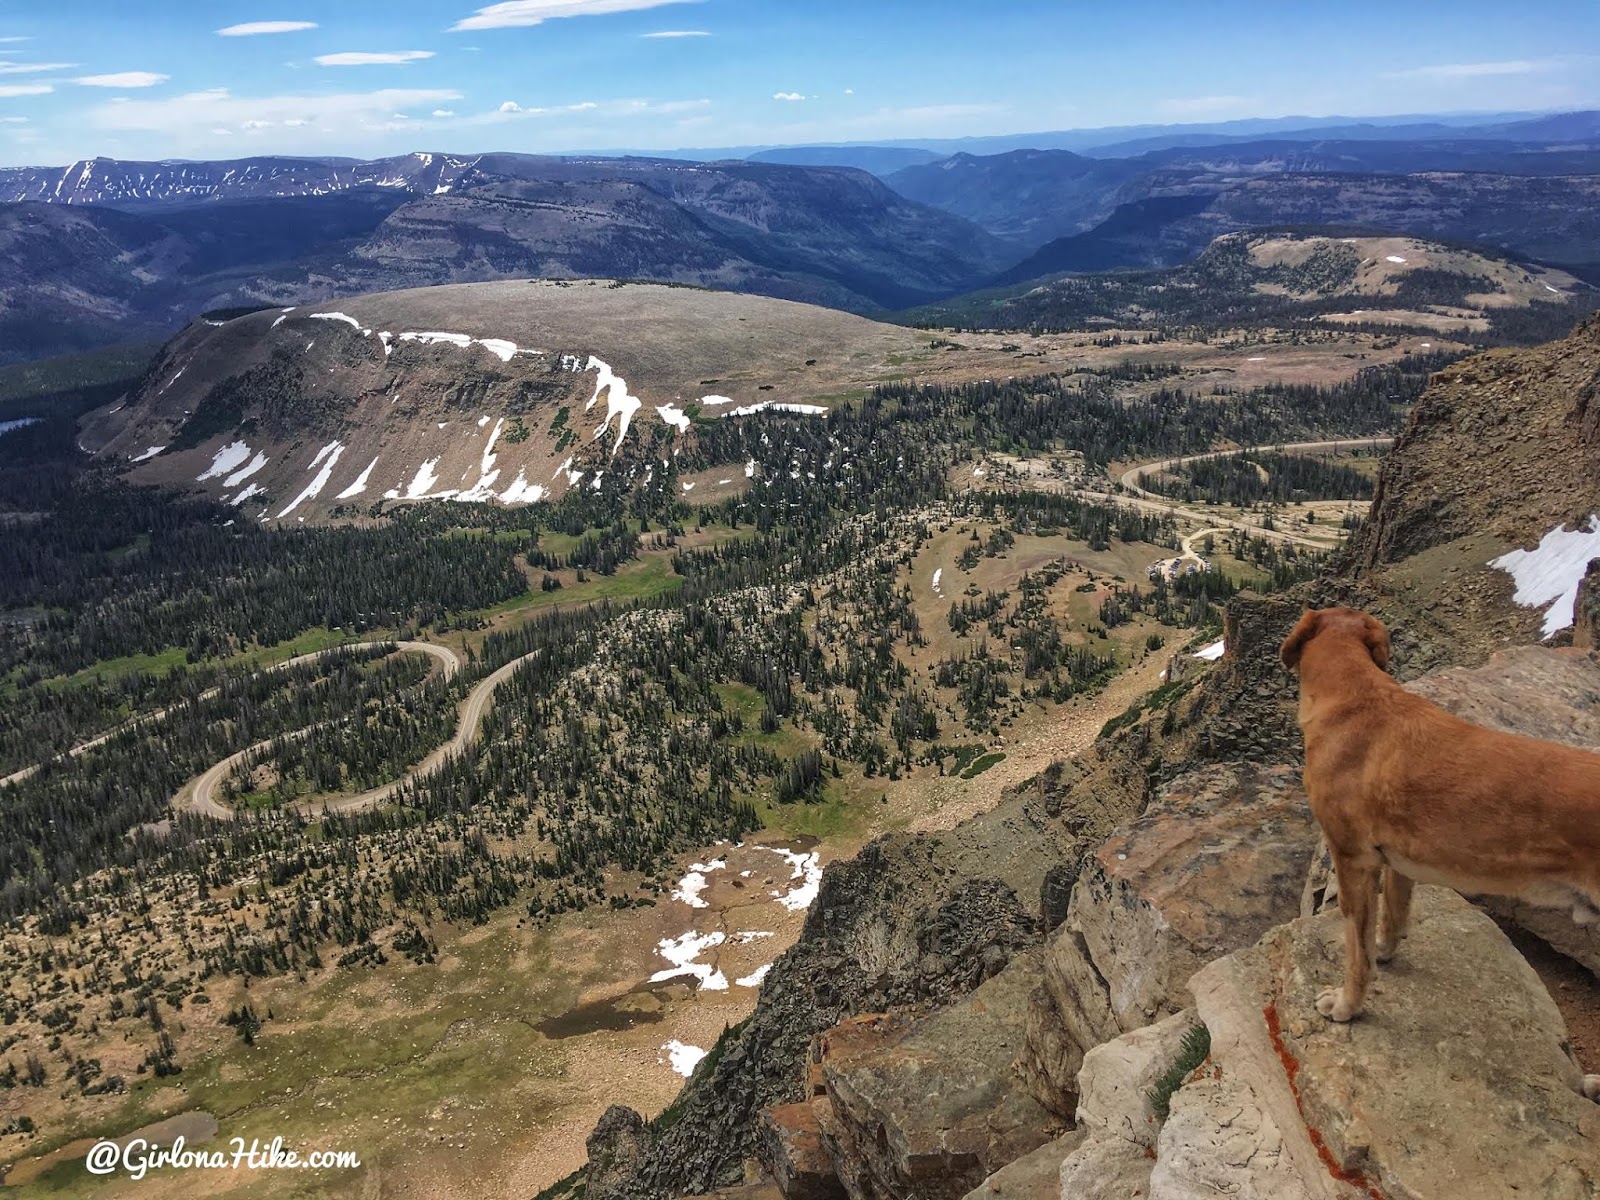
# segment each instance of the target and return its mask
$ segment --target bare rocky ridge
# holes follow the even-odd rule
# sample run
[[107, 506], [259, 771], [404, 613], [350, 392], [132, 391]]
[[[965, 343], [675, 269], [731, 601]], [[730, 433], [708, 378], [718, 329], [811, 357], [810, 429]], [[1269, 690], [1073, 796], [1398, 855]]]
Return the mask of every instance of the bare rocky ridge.
[[[588, 1194], [605, 1198], [697, 1194], [763, 1170], [785, 1197], [959, 1196], [975, 1160], [994, 1173], [964, 1194], [1074, 1200], [1231, 1195], [1263, 1198], [1591, 1196], [1600, 1185], [1600, 1111], [1581, 1097], [1562, 1013], [1535, 972], [1483, 911], [1440, 889], [1421, 889], [1415, 929], [1393, 964], [1381, 970], [1366, 1018], [1333, 1027], [1314, 1012], [1315, 994], [1340, 971], [1338, 914], [1299, 915], [1318, 840], [1299, 786], [1293, 684], [1275, 654], [1304, 601], [1359, 600], [1396, 621], [1396, 668], [1419, 692], [1482, 722], [1594, 747], [1600, 664], [1585, 651], [1536, 647], [1537, 625], [1510, 605], [1509, 585], [1492, 573], [1471, 521], [1488, 521], [1509, 540], [1586, 501], [1580, 396], [1593, 371], [1594, 325], [1565, 342], [1446, 373], [1430, 392], [1383, 473], [1382, 507], [1341, 570], [1292, 598], [1236, 597], [1227, 610], [1227, 654], [1204, 673], [1179, 680], [1152, 710], [1101, 739], [1090, 753], [1031, 782], [997, 808], [935, 839], [883, 838], [858, 860], [829, 867], [823, 897], [848, 880], [852, 904], [817, 905], [801, 940], [769, 975], [758, 1010], [712, 1070], [691, 1079], [666, 1132], [628, 1142], [633, 1167]], [[907, 959], [882, 951], [906, 911], [957, 901], [969, 943], [983, 885], [967, 879], [1004, 877], [1014, 897], [1039, 897], [1038, 930], [981, 953], [921, 960], [914, 1000], [902, 986], [865, 986], [873, 970]], [[1020, 1087], [1038, 1104], [1034, 1140], [1007, 1133], [1016, 1158], [1002, 1166], [978, 1155], [933, 1184], [914, 1173], [935, 1128], [961, 1128], [955, 1107], [936, 1126], [931, 1095], [1015, 1097]], [[1025, 1011], [1003, 1003], [992, 1019], [994, 1038], [1022, 1035], [1016, 1055], [977, 1082], [968, 1023], [989, 995], [1019, 996], [1028, 987]], [[868, 1049], [834, 1048], [827, 1016], [879, 1013]], [[1433, 577], [1425, 517], [1441, 511], [1455, 570]], [[1511, 403], [1522, 439], [1499, 471], [1498, 411]], [[1197, 1020], [1211, 1036], [1200, 1065], [1170, 1077]], [[1592, 588], [1580, 600], [1577, 642], [1593, 644]], [[1588, 942], [1545, 931], [1549, 945], [1586, 962]], [[945, 1070], [967, 1072], [949, 1093], [912, 1085]], [[1159, 1084], [1173, 1093], [1165, 1118], [1151, 1099]], [[1548, 483], [1533, 468], [1555, 463]]]

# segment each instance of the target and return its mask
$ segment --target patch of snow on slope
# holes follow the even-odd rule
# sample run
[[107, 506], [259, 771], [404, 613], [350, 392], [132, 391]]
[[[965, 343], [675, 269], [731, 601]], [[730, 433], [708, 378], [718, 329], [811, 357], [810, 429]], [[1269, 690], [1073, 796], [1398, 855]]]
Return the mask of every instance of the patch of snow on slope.
[[690, 419], [684, 411], [672, 405], [661, 405], [656, 407], [656, 411], [664, 422], [677, 428], [680, 433], [686, 433], [690, 424]]
[[1225, 640], [1219, 640], [1194, 653], [1192, 657], [1208, 661], [1215, 661], [1221, 658], [1225, 652]]
[[813, 404], [793, 403], [776, 403], [772, 405], [774, 411], [793, 413], [803, 415], [825, 415], [830, 411], [827, 407]]
[[519, 468], [518, 474], [509, 489], [501, 494], [500, 498], [503, 503], [510, 504], [532, 503], [543, 499], [548, 493], [543, 486], [529, 483], [526, 478], [525, 468]]
[[1533, 550], [1514, 550], [1489, 562], [1489, 566], [1505, 571], [1512, 576], [1516, 584], [1513, 600], [1524, 607], [1546, 607], [1542, 631], [1545, 638], [1573, 624], [1577, 589], [1590, 561], [1600, 555], [1600, 515], [1591, 515], [1586, 527], [1570, 531], [1559, 525], [1547, 533]]
[[481, 457], [481, 470], [485, 475], [490, 471], [496, 460], [496, 456], [492, 451], [495, 444], [502, 431], [503, 418], [497, 420], [489, 436]]
[[139, 455], [132, 457], [130, 461], [136, 463], [145, 461], [161, 453], [167, 447], [163, 446], [149, 446], [144, 452]]
[[368, 482], [371, 474], [379, 458], [375, 457], [372, 461], [360, 474], [353, 483], [336, 495], [336, 499], [346, 499], [351, 498], [365, 491]]
[[699, 1047], [683, 1043], [674, 1039], [662, 1045], [661, 1049], [667, 1052], [674, 1071], [685, 1078], [692, 1076], [695, 1068], [708, 1052]]
[[326, 455], [326, 461], [317, 475], [295, 499], [278, 514], [278, 519], [285, 517], [306, 500], [316, 498], [326, 485], [344, 448], [342, 443], [335, 441], [325, 446], [314, 459], [308, 470], [313, 469]]
[[696, 485], [694, 482], [685, 482], [681, 484], [682, 490], [685, 493], [692, 491]]
[[696, 961], [705, 951], [721, 945], [726, 940], [723, 932], [715, 931], [704, 934], [691, 930], [675, 938], [661, 939], [656, 951], [673, 966], [654, 973], [649, 982], [660, 982], [684, 976], [694, 976], [698, 981], [701, 988], [707, 990], [728, 990], [729, 984], [722, 972], [710, 964]]
[[773, 964], [769, 963], [758, 968], [750, 974], [735, 980], [737, 986], [752, 988], [759, 987], [771, 968]]
[[268, 457], [263, 453], [258, 452], [247, 465], [227, 477], [224, 481], [224, 487], [233, 488], [261, 470], [269, 461]]
[[1560, 290], [1548, 284], [1544, 284], [1546, 290], [1557, 295], [1561, 295]]
[[603, 391], [607, 394], [607, 418], [593, 436], [597, 439], [611, 424], [612, 420], [621, 415], [612, 450], [613, 458], [627, 432], [633, 416], [642, 405], [642, 401], [629, 393], [625, 380], [614, 373], [608, 364], [591, 355], [588, 360], [586, 370], [596, 370], [598, 375], [594, 394], [585, 407], [586, 411], [594, 406]]
[[745, 467], [745, 476], [748, 478], [753, 478], [756, 470], [756, 461], [752, 458], [747, 463]]
[[206, 471], [196, 477], [197, 481], [203, 481], [230, 474], [249, 458], [251, 450], [243, 440], [237, 440], [216, 451], [212, 464]]
[[264, 493], [264, 489], [255, 484], [250, 484], [229, 502], [232, 506], [237, 507], [245, 501], [253, 496]]
[[735, 403], [733, 399], [719, 395], [707, 395], [701, 399], [700, 403], [704, 406], [717, 406]]
[[672, 893], [672, 899], [678, 900], [693, 908], [708, 908], [707, 903], [699, 897], [708, 885], [707, 874], [717, 870], [725, 869], [727, 865], [726, 858], [718, 858], [706, 863], [691, 863], [687, 872]]
[[493, 486], [502, 472], [498, 468], [482, 475], [475, 485], [453, 497], [458, 502], [486, 502], [494, 498]]
[[1408, 261], [1402, 256], [1396, 255], [1387, 255], [1385, 260], [1390, 263], [1399, 264], [1404, 264]]
[[[39, 422], [39, 418], [29, 417], [6, 421], [0, 421], [0, 434], [4, 434], [19, 428]], [[114, 408], [112, 412], [118, 411]]]
[[942, 567], [935, 570], [932, 579], [932, 588], [935, 592], [939, 592], [942, 575]]
[[435, 471], [440, 458], [436, 458], [424, 461], [407, 487], [405, 493], [407, 498], [420, 498], [426, 495], [438, 481], [438, 477]]
[[330, 312], [326, 313], [316, 313], [308, 314], [310, 319], [334, 320], [343, 321], [359, 331], [363, 328], [358, 320], [341, 312]]
[[817, 896], [822, 875], [819, 852], [791, 852], [781, 847], [765, 847], [789, 862], [792, 869], [791, 879], [800, 879], [804, 881], [786, 893], [773, 892], [772, 894], [786, 910], [799, 911], [808, 908]]

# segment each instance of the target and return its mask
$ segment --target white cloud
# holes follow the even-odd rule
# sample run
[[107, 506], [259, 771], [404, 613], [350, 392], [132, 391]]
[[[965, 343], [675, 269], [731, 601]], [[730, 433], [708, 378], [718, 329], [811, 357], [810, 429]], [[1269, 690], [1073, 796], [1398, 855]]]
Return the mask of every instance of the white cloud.
[[324, 66], [397, 65], [432, 58], [435, 52], [419, 50], [391, 52], [342, 52], [316, 56], [314, 61]]
[[23, 124], [28, 122], [28, 118], [21, 116], [11, 116], [0, 116], [0, 124]]
[[319, 27], [316, 22], [304, 21], [258, 21], [236, 24], [216, 30], [219, 36], [231, 37], [286, 33], [315, 29]]
[[803, 101], [808, 98], [803, 94], [795, 92], [785, 92], [781, 91], [773, 94], [773, 99], [778, 101], [795, 102]]
[[639, 35], [646, 39], [673, 39], [707, 37], [712, 36], [708, 31], [700, 30], [666, 30]]
[[447, 118], [456, 116], [454, 110], [442, 108], [432, 110], [431, 115], [436, 118]]
[[0, 44], [12, 44], [32, 40], [31, 36], [25, 35], [23, 36], [10, 36], [0, 37]]
[[855, 93], [854, 88], [847, 88], [843, 90], [845, 95], [854, 95]]
[[1247, 107], [1253, 102], [1250, 98], [1232, 95], [1218, 95], [1162, 100], [1159, 106], [1164, 113], [1177, 116], [1201, 116], [1234, 111]]
[[80, 64], [74, 63], [5, 63], [0, 65], [0, 74], [27, 74], [48, 72], [74, 68]]
[[258, 131], [272, 124], [298, 129], [313, 126], [344, 142], [363, 133], [386, 128], [390, 112], [460, 100], [460, 92], [437, 89], [383, 89], [370, 92], [323, 95], [234, 96], [225, 87], [152, 100], [114, 99], [89, 111], [89, 124], [101, 130], [136, 131], [160, 134], [176, 143], [199, 141], [216, 132], [250, 129]]
[[549, 107], [542, 106], [526, 107], [509, 100], [502, 103], [491, 117], [499, 114], [525, 116], [547, 116], [596, 110], [599, 106], [596, 102], [583, 102], [570, 105]]
[[111, 88], [144, 88], [154, 86], [167, 81], [170, 77], [164, 74], [136, 71], [123, 72], [79, 77], [72, 82], [84, 86]]
[[40, 95], [52, 93], [54, 89], [50, 84], [31, 84], [27, 85], [0, 85], [0, 98], [9, 98]]
[[477, 10], [474, 15], [464, 18], [451, 27], [451, 31], [534, 26], [551, 19], [615, 13], [650, 9], [686, 0], [507, 0]]
[[1386, 78], [1409, 78], [1439, 80], [1469, 79], [1484, 77], [1530, 74], [1541, 69], [1542, 64], [1527, 60], [1435, 65], [1414, 68], [1384, 73]]

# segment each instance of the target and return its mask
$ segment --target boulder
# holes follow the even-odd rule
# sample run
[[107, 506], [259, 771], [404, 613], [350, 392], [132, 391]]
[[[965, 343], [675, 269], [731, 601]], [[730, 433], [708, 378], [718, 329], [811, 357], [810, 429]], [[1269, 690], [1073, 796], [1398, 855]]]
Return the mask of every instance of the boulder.
[[1080, 1147], [1086, 1136], [1085, 1131], [1073, 1130], [1041, 1146], [998, 1171], [966, 1195], [962, 1200], [1057, 1200], [1060, 1195], [1060, 1174], [1063, 1161]]
[[1161, 1200], [1218, 1195], [1334, 1199], [1371, 1195], [1478, 1200], [1523, 1196], [1554, 1200], [1591, 1200], [1600, 1190], [1600, 1108], [1582, 1097], [1561, 1017], [1537, 976], [1489, 918], [1447, 889], [1418, 888], [1411, 932], [1394, 962], [1379, 971], [1362, 1018], [1338, 1025], [1317, 1015], [1314, 998], [1341, 975], [1343, 952], [1341, 918], [1333, 911], [1271, 931], [1258, 945], [1217, 961], [1196, 974], [1190, 986], [1201, 1018], [1211, 1032], [1215, 1079], [1203, 1071], [1174, 1096], [1171, 1118], [1158, 1139], [1151, 1195]]
[[999, 1169], [1065, 1132], [1065, 1123], [1036, 1103], [1011, 1069], [1021, 1044], [1029, 997], [1039, 984], [1041, 972], [1035, 951], [1021, 956], [963, 1000], [915, 1023], [893, 1044], [822, 1065], [829, 1106], [821, 1115], [821, 1136], [848, 1195], [866, 1200], [914, 1195], [919, 1200], [957, 1200]]
[[1084, 1051], [1186, 1006], [1188, 978], [1204, 963], [1255, 941], [1264, 931], [1298, 914], [1303, 880], [1318, 836], [1296, 770], [1288, 766], [1213, 764], [1182, 774], [1163, 787], [1142, 817], [1118, 830], [1083, 861], [1067, 918], [1045, 946], [1044, 987], [1026, 1031], [1026, 1047], [1018, 1066], [1034, 1097], [1057, 1113], [1071, 1113], [1078, 1104], [1077, 1082]]
[[783, 1200], [843, 1200], [846, 1194], [822, 1142], [819, 1107], [827, 1101], [812, 1099], [778, 1107], [762, 1112], [757, 1156], [770, 1173]]
[[1120, 1030], [1131, 1030], [1187, 1005], [1186, 983], [1195, 970], [1209, 961], [1257, 940], [1265, 931], [1297, 914], [1303, 881], [1318, 835], [1295, 768], [1215, 763], [1179, 777], [1167, 785], [1143, 816], [1099, 846], [1084, 866], [1067, 926], [1081, 935], [1090, 960], [1104, 981], [1111, 1014]]

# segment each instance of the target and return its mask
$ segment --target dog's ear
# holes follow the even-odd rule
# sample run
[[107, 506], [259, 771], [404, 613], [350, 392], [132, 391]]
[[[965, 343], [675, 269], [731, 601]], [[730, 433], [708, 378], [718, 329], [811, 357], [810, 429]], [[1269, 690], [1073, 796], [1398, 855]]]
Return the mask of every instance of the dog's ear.
[[1376, 618], [1369, 614], [1363, 614], [1363, 641], [1379, 669], [1387, 669], [1390, 660], [1391, 646], [1390, 636], [1386, 627]]
[[1292, 671], [1297, 669], [1304, 645], [1316, 634], [1321, 614], [1318, 610], [1307, 609], [1293, 630], [1280, 646], [1280, 658], [1284, 666]]

